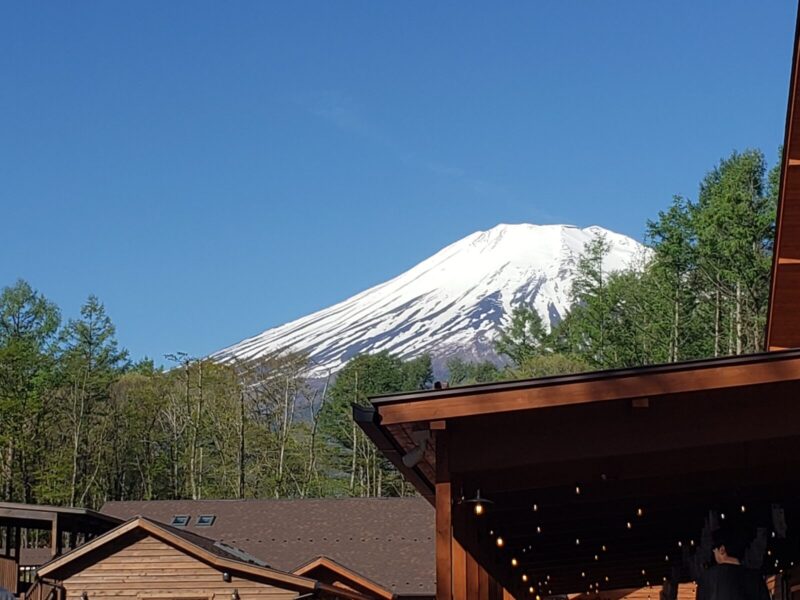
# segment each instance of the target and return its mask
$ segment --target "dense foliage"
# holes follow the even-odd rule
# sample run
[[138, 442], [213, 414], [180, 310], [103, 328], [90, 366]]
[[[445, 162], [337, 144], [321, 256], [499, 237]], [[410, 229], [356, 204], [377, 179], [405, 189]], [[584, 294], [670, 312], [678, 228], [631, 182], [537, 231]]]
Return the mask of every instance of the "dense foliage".
[[[430, 356], [405, 361], [386, 353], [356, 356], [330, 382], [310, 382], [306, 357], [286, 352], [245, 363], [218, 364], [179, 354], [170, 357], [174, 368], [158, 370], [150, 360], [133, 364], [116, 339], [114, 326], [99, 299], [89, 296], [78, 317], [62, 323], [59, 308], [23, 280], [0, 292], [0, 500], [95, 506], [109, 499], [292, 497], [331, 495], [400, 495], [413, 493], [352, 421], [351, 404], [365, 404], [369, 396], [430, 387], [433, 378]], [[571, 309], [563, 321], [548, 329], [531, 306], [517, 306], [497, 341], [496, 350], [508, 360], [504, 365], [455, 359], [448, 361], [449, 385], [544, 376], [758, 351], [762, 349], [778, 178], [777, 168], [768, 173], [762, 152], [747, 151], [724, 158], [702, 181], [696, 201], [678, 197], [647, 226], [648, 255], [626, 272], [605, 271], [606, 240], [596, 237], [577, 262]]]

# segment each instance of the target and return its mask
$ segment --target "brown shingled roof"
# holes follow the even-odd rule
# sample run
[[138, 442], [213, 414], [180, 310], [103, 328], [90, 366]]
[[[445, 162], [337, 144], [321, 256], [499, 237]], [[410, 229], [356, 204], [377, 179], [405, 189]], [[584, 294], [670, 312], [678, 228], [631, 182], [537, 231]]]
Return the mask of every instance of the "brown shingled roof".
[[[399, 595], [431, 595], [435, 594], [434, 513], [429, 503], [421, 498], [333, 498], [327, 499], [263, 500], [189, 500], [138, 502], [108, 502], [101, 512], [121, 518], [142, 515], [169, 525], [175, 515], [190, 515], [188, 527], [177, 529], [193, 532], [240, 548], [277, 569], [290, 571], [319, 556], [326, 556]], [[214, 524], [208, 527], [196, 527], [197, 517], [201, 515], [215, 515]]]

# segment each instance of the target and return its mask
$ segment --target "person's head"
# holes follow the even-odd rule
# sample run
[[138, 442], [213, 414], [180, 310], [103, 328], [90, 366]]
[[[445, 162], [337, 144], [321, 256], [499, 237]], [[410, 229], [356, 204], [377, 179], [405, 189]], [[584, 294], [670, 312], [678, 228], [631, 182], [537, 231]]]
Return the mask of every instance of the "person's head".
[[724, 526], [713, 533], [713, 550], [715, 561], [718, 563], [731, 562], [731, 558], [737, 561], [743, 560], [744, 556], [749, 540], [747, 533], [744, 528], [733, 526]]

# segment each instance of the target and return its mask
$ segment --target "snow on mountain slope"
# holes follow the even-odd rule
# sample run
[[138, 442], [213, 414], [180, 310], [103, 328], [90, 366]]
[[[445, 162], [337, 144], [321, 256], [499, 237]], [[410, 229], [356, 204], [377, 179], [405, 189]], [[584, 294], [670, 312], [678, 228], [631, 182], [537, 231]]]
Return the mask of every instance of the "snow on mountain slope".
[[496, 360], [492, 342], [512, 308], [520, 304], [532, 304], [548, 325], [556, 324], [566, 313], [577, 260], [585, 245], [597, 234], [604, 234], [611, 248], [604, 265], [605, 270], [620, 270], [643, 255], [644, 247], [631, 238], [594, 226], [583, 229], [564, 225], [501, 224], [487, 231], [476, 232], [448, 246], [404, 273], [330, 307], [249, 338], [213, 354], [211, 358], [222, 362], [254, 358], [264, 354], [287, 349], [307, 352], [315, 365], [311, 375], [321, 377], [336, 370], [358, 353], [386, 350], [408, 359], [428, 351], [439, 367], [451, 356]]

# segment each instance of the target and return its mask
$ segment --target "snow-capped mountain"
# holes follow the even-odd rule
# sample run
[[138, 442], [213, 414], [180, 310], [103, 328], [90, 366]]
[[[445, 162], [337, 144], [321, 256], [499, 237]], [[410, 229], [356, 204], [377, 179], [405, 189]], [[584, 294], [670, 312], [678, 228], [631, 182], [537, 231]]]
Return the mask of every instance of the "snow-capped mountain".
[[644, 255], [644, 247], [631, 238], [594, 226], [583, 229], [565, 225], [501, 224], [487, 231], [476, 232], [448, 246], [404, 273], [332, 306], [242, 341], [213, 354], [211, 358], [224, 362], [236, 359], [251, 359], [267, 353], [288, 349], [307, 352], [314, 364], [312, 376], [321, 377], [338, 369], [357, 353], [387, 350], [407, 359], [428, 352], [439, 367], [454, 355], [474, 359], [497, 359], [492, 342], [512, 308], [520, 304], [532, 304], [549, 326], [556, 323], [566, 314], [577, 260], [586, 243], [599, 234], [605, 235], [610, 247], [604, 268], [611, 271], [625, 268]]

